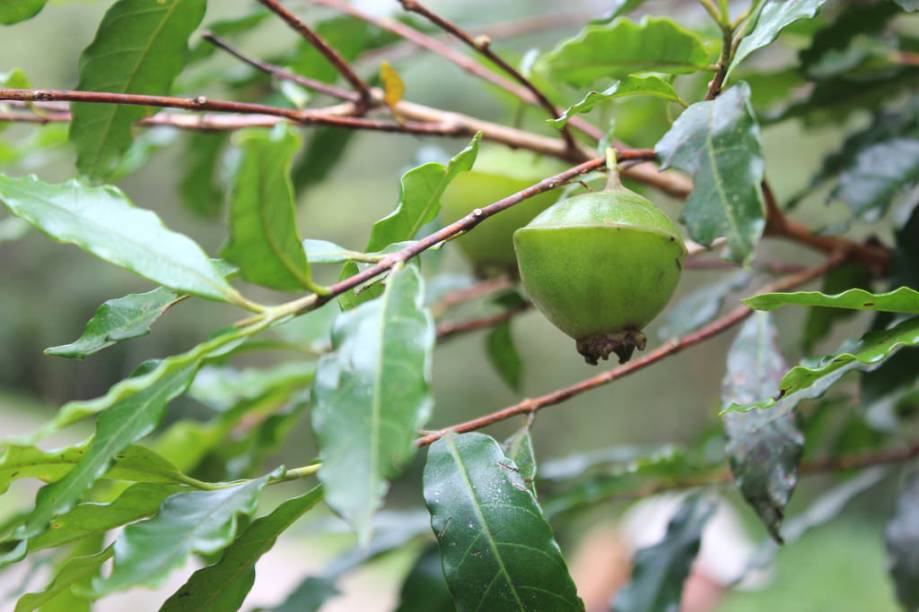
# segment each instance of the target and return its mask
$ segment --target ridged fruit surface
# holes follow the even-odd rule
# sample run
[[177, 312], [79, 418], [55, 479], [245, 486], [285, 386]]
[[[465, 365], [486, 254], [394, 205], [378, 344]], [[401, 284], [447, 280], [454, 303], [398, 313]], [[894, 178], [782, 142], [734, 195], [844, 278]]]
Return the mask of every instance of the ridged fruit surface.
[[[525, 188], [549, 176], [563, 171], [567, 167], [553, 160], [537, 156], [527, 151], [515, 151], [505, 147], [483, 146], [471, 171], [461, 173], [450, 183], [441, 200], [445, 222], [452, 222], [466, 215], [474, 209], [483, 207]], [[460, 237], [456, 241], [476, 271], [482, 274], [516, 272], [516, 263], [513, 245], [513, 233], [555, 202], [561, 191], [554, 190], [529, 199], [482, 222], [475, 230]]]
[[665, 308], [677, 285], [686, 251], [678, 228], [665, 214], [643, 196], [622, 187], [586, 194], [561, 201], [543, 212], [513, 235], [521, 280], [532, 301], [554, 325], [577, 341], [578, 349], [591, 364], [615, 351], [621, 362], [627, 361], [635, 348], [644, 349], [644, 336], [640, 331]]

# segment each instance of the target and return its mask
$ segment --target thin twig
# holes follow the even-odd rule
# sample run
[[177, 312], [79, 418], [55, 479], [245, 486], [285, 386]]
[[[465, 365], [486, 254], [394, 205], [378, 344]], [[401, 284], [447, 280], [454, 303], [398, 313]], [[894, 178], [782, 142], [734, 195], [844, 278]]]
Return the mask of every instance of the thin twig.
[[[531, 93], [537, 104], [544, 108], [553, 119], [560, 117], [560, 111], [546, 96], [543, 92], [516, 68], [505, 60], [492, 50], [490, 37], [484, 35], [473, 38], [471, 35], [451, 21], [434, 12], [417, 0], [398, 0], [406, 11], [413, 12], [422, 16], [449, 34], [462, 42], [496, 65]], [[562, 130], [562, 136], [571, 150], [577, 149], [577, 145], [567, 123]]]
[[494, 315], [458, 322], [444, 323], [437, 326], [436, 336], [439, 343], [461, 334], [493, 327], [510, 320], [514, 317], [530, 310], [531, 304], [525, 303]]
[[[461, 433], [480, 429], [522, 414], [531, 414], [547, 406], [558, 404], [582, 393], [610, 383], [645, 368], [665, 358], [719, 334], [743, 321], [751, 315], [754, 310], [742, 304], [723, 317], [680, 339], [670, 340], [651, 352], [631, 362], [574, 384], [535, 398], [530, 398], [492, 413], [421, 436], [416, 441], [417, 445], [423, 447], [431, 444], [449, 432]], [[819, 265], [779, 280], [764, 287], [760, 292], [764, 293], [787, 290], [820, 277], [841, 264], [846, 258], [846, 253], [837, 253]]]
[[295, 15], [288, 10], [276, 0], [259, 0], [264, 6], [276, 14], [320, 52], [353, 87], [359, 94], [361, 102], [365, 105], [369, 103], [371, 96], [370, 88], [352, 69], [348, 63], [339, 53]]
[[[321, 5], [362, 20], [379, 28], [393, 33], [450, 61], [471, 75], [488, 82], [510, 93], [520, 99], [533, 104], [537, 103], [535, 96], [526, 88], [504, 78], [468, 57], [456, 51], [447, 44], [394, 19], [374, 16], [342, 0], [311, 0], [313, 4]], [[575, 117], [569, 122], [572, 126], [598, 141], [605, 136], [601, 130], [579, 117]]]

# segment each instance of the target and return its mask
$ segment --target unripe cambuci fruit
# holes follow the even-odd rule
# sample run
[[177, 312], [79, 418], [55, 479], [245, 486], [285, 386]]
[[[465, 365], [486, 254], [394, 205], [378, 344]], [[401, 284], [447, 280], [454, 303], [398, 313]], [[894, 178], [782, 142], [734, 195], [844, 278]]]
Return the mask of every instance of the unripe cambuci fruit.
[[[447, 188], [441, 200], [445, 222], [453, 222], [477, 208], [481, 208], [523, 189], [547, 177], [561, 172], [567, 167], [560, 163], [525, 151], [515, 151], [505, 147], [483, 146], [472, 170], [459, 174]], [[495, 272], [516, 274], [516, 262], [512, 240], [513, 232], [523, 226], [558, 199], [560, 191], [553, 190], [528, 199], [484, 221], [474, 230], [455, 240], [478, 273], [484, 275]]]
[[532, 301], [555, 326], [576, 340], [578, 350], [591, 365], [615, 352], [621, 364], [628, 360], [636, 348], [644, 349], [645, 338], [641, 330], [665, 308], [677, 285], [686, 251], [678, 228], [668, 217], [646, 198], [617, 184], [604, 191], [579, 195], [555, 204], [513, 235], [521, 280]]

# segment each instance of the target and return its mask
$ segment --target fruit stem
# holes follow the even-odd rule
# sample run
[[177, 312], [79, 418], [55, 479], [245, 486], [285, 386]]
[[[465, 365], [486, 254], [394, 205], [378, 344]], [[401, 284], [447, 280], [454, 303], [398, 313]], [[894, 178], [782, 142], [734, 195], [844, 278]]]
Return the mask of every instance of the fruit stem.
[[610, 191], [623, 188], [622, 187], [619, 171], [616, 149], [612, 147], [608, 147], [606, 150], [606, 164], [608, 171], [608, 178], [606, 186], [606, 191]]

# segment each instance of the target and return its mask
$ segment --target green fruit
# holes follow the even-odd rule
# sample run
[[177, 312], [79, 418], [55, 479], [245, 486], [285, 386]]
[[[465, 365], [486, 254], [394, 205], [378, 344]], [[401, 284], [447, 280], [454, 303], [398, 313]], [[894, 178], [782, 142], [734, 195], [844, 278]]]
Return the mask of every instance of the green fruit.
[[[459, 174], [451, 183], [443, 195], [441, 201], [445, 221], [453, 222], [477, 208], [481, 208], [523, 189], [547, 177], [563, 171], [566, 167], [553, 160], [540, 157], [528, 151], [515, 151], [505, 147], [484, 146], [478, 155], [473, 169]], [[495, 272], [516, 274], [516, 262], [512, 240], [513, 232], [526, 224], [558, 199], [559, 190], [540, 194], [482, 222], [475, 230], [460, 237], [456, 241], [477, 272], [484, 275]]]
[[679, 280], [686, 251], [679, 230], [671, 220], [650, 201], [638, 194], [617, 184], [605, 191], [585, 194], [558, 202], [513, 235], [521, 280], [533, 302], [555, 326], [576, 340], [578, 350], [591, 365], [615, 352], [622, 364], [630, 358], [635, 348], [643, 349], [646, 342], [641, 330], [662, 311], [671, 297]]

